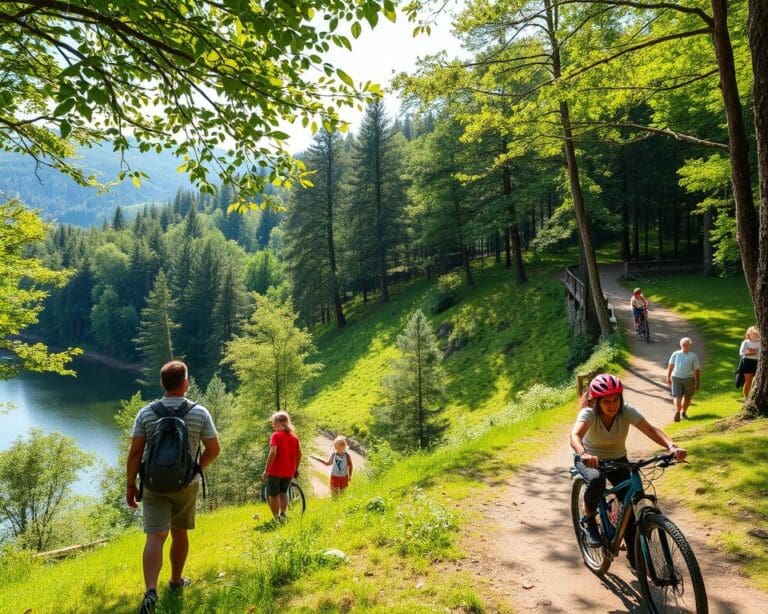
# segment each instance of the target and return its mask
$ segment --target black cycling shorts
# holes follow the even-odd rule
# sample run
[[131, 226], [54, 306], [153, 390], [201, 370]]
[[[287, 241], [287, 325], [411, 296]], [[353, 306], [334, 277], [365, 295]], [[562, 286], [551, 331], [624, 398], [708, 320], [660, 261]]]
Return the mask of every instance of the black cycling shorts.
[[291, 478], [286, 478], [271, 476], [267, 476], [266, 487], [267, 495], [271, 497], [275, 497], [279, 494], [283, 494], [287, 493]]

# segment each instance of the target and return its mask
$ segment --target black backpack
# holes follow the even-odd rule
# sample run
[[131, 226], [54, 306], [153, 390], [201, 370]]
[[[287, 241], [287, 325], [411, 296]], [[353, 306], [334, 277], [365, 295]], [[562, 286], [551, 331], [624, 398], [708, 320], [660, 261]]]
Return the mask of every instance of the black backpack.
[[158, 417], [152, 433], [148, 439], [144, 456], [139, 473], [141, 479], [139, 493], [139, 499], [143, 494], [144, 486], [156, 493], [171, 493], [178, 492], [190, 484], [193, 479], [198, 473], [203, 474], [199, 466], [200, 446], [193, 457], [189, 447], [188, 430], [184, 417], [197, 403], [189, 403], [185, 400], [172, 414], [160, 400], [155, 402], [149, 407]]

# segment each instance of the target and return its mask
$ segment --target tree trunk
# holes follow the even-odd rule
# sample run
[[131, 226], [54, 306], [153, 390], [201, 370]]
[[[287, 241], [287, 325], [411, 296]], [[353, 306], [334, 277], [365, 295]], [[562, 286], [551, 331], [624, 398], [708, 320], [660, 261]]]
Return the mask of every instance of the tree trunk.
[[[568, 103], [562, 100], [559, 105], [564, 141], [564, 147], [571, 190], [581, 244], [584, 251], [590, 289], [602, 337], [606, 337], [612, 333], [607, 311], [607, 304], [603, 294], [589, 227], [589, 221], [586, 213], [576, 157]], [[558, 80], [561, 76], [561, 67], [559, 43], [557, 39], [557, 31], [554, 21], [552, 6], [552, 0], [544, 0], [548, 33], [551, 45], [553, 76]]]
[[634, 200], [632, 206], [633, 211], [632, 252], [634, 260], [640, 260], [640, 245], [639, 222], [639, 208]]
[[518, 222], [514, 205], [512, 201], [512, 192], [511, 175], [509, 167], [505, 166], [502, 173], [503, 186], [502, 187], [502, 192], [507, 202], [507, 210], [510, 224], [507, 235], [507, 268], [511, 268], [511, 263], [510, 246], [515, 260], [516, 280], [518, 285], [527, 282], [522, 256], [522, 248]]
[[645, 259], [649, 259], [649, 217], [647, 209], [644, 213], [644, 221], [643, 219], [644, 227], [644, 255]]
[[[713, 15], [712, 33], [720, 79], [720, 88], [724, 104], [728, 127], [732, 185], [736, 206], [737, 240], [740, 250], [745, 277], [753, 302], [756, 303], [756, 294], [759, 247], [758, 220], [755, 210], [750, 171], [748, 139], [738, 90], [733, 52], [727, 24], [727, 0], [711, 0]], [[750, 24], [754, 23], [752, 17], [759, 2], [750, 0]], [[758, 88], [758, 73], [755, 72], [755, 93]], [[750, 46], [754, 40], [750, 30]], [[753, 72], [755, 69], [755, 61], [753, 57]]]
[[508, 225], [505, 229], [504, 234], [505, 261], [505, 268], [510, 269], [512, 265], [510, 236], [511, 229]]
[[346, 323], [340, 299], [335, 250], [333, 225], [334, 201], [335, 201], [333, 188], [334, 182], [334, 172], [333, 143], [332, 136], [329, 132], [327, 139], [328, 155], [326, 186], [326, 234], [331, 280], [331, 298], [334, 309], [337, 327], [343, 327]]
[[462, 267], [464, 271], [465, 275], [466, 282], [468, 286], [472, 286], [474, 283], [473, 275], [472, 275], [468, 252], [466, 244], [465, 244], [462, 235], [459, 238], [459, 246], [461, 258]]
[[497, 228], [495, 235], [494, 247], [495, 249], [495, 263], [500, 265], [501, 261], [501, 244], [499, 231]]
[[703, 256], [704, 272], [705, 276], [714, 276], [714, 263], [713, 258], [714, 252], [712, 243], [710, 238], [710, 234], [712, 227], [712, 218], [713, 214], [711, 208], [707, 208], [703, 215], [703, 229], [702, 233], [703, 251]]
[[514, 223], [510, 228], [510, 241], [515, 263], [516, 281], [518, 285], [525, 283], [528, 280], [525, 272], [522, 254], [522, 248], [518, 224]]
[[626, 146], [622, 150], [622, 191], [621, 204], [622, 226], [621, 249], [621, 256], [622, 260], [626, 261], [630, 260], [629, 214], [629, 198], [626, 153]]
[[752, 55], [752, 63], [754, 78], [754, 117], [757, 148], [757, 162], [760, 200], [758, 257], [757, 268], [755, 272], [753, 302], [757, 318], [757, 323], [763, 340], [758, 361], [758, 368], [752, 390], [752, 395], [745, 408], [747, 414], [759, 416], [768, 416], [768, 345], [765, 341], [768, 337], [768, 4], [763, 0], [749, 0], [748, 36]]
[[657, 239], [658, 251], [658, 259], [659, 261], [663, 260], [664, 256], [663, 245], [663, 237], [664, 229], [663, 220], [664, 200], [663, 193], [659, 202], [658, 213], [658, 235]]

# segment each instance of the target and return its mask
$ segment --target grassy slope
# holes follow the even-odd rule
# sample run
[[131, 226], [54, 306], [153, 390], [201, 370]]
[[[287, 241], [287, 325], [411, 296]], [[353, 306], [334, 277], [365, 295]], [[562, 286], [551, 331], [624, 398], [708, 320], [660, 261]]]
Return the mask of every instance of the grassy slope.
[[[192, 536], [192, 552], [186, 572], [196, 581], [180, 600], [161, 590], [160, 612], [323, 612], [434, 612], [446, 608], [476, 613], [487, 608], [504, 611], [491, 595], [477, 594], [467, 576], [452, 563], [461, 556], [454, 543], [460, 527], [473, 520], [460, 504], [467, 495], [481, 496], [494, 476], [506, 476], [539, 454], [542, 446], [551, 437], [550, 431], [573, 417], [573, 401], [562, 404], [563, 394], [555, 395], [550, 407], [518, 422], [484, 430], [481, 434], [428, 454], [419, 454], [399, 462], [377, 481], [357, 480], [341, 500], [312, 501], [307, 514], [275, 532], [259, 531], [261, 525], [250, 520], [253, 507], [230, 508], [202, 516]], [[141, 534], [134, 532], [113, 541], [104, 549], [47, 567], [38, 563], [0, 571], [0, 612], [21, 612], [30, 608], [35, 612], [133, 612], [141, 593], [140, 568]], [[328, 548], [338, 548], [350, 555], [349, 563], [332, 565], [321, 554]], [[161, 573], [161, 582], [168, 581], [168, 567]], [[257, 509], [264, 518], [268, 509], [262, 504]]]
[[742, 279], [703, 278], [699, 274], [641, 282], [645, 293], [652, 299], [676, 311], [689, 320], [705, 335], [707, 358], [702, 373], [702, 392], [695, 398], [692, 413], [696, 418], [693, 429], [686, 422], [671, 426], [668, 430], [685, 443], [695, 461], [679, 472], [670, 472], [660, 486], [663, 491], [682, 497], [686, 504], [712, 521], [713, 525], [725, 531], [717, 540], [741, 562], [759, 588], [768, 591], [768, 548], [765, 541], [749, 535], [750, 529], [768, 529], [768, 420], [739, 421], [741, 390], [733, 386], [733, 372], [738, 359], [738, 349], [746, 328], [755, 322], [745, 283]]
[[[312, 501], [307, 515], [274, 533], [262, 532], [250, 518], [253, 508], [230, 508], [202, 517], [195, 532], [188, 572], [196, 581], [180, 602], [163, 592], [160, 612], [278, 612], [365, 612], [505, 611], [490, 593], [478, 591], [454, 561], [461, 556], [455, 543], [458, 531], [472, 531], [474, 517], [461, 504], [469, 496], [482, 498], [497, 475], [507, 476], [537, 456], [542, 446], [551, 445], [552, 433], [574, 418], [573, 399], [567, 392], [553, 395], [543, 410], [518, 415], [513, 408], [494, 415], [495, 427], [477, 427], [456, 444], [400, 461], [377, 481], [357, 480], [341, 501]], [[715, 514], [733, 524], [734, 530], [723, 538], [724, 545], [742, 556], [758, 585], [765, 587], [766, 574], [758, 551], [744, 538], [750, 523], [742, 523], [745, 512], [765, 524], [766, 455], [765, 421], [755, 421], [720, 432], [717, 419], [733, 415], [739, 408], [729, 377], [738, 338], [749, 321], [748, 304], [733, 281], [688, 278], [644, 284], [650, 296], [692, 317], [707, 336], [709, 349], [705, 385], [695, 411], [705, 418], [681, 434], [698, 462], [665, 477], [663, 489], [680, 492], [700, 513]], [[134, 612], [141, 590], [140, 565], [141, 534], [133, 533], [116, 540], [103, 550], [46, 568], [39, 564], [0, 569], [0, 611], [69, 612]], [[350, 563], [331, 565], [321, 554], [328, 548], [338, 548], [350, 555]], [[688, 296], [713, 306], [711, 314]], [[695, 495], [696, 487], [704, 485], [704, 495]], [[732, 310], [719, 320], [722, 309]], [[160, 576], [167, 581], [168, 568]]]
[[[436, 330], [446, 320], [454, 324], [454, 334], [468, 339], [466, 347], [447, 357], [443, 363], [448, 377], [446, 415], [453, 425], [454, 431], [473, 424], [507, 404], [514, 393], [536, 382], [544, 384], [561, 383], [566, 376], [565, 363], [568, 357], [568, 330], [563, 314], [563, 291], [550, 266], [532, 266], [529, 270], [531, 282], [520, 288], [515, 285], [511, 273], [500, 266], [491, 266], [490, 261], [487, 266], [476, 269], [476, 287], [464, 290], [464, 299], [444, 312], [430, 318]], [[354, 304], [348, 308], [349, 324], [341, 331], [331, 327], [321, 330], [316, 337], [319, 359], [325, 366], [323, 373], [309, 384], [305, 396], [304, 411], [332, 430], [355, 436], [365, 435], [368, 429], [371, 408], [381, 401], [380, 380], [389, 371], [389, 363], [396, 355], [396, 340], [413, 310], [421, 309], [429, 315], [427, 300], [430, 284], [423, 279], [394, 294], [392, 301], [383, 306]]]
[[[449, 398], [457, 399], [447, 409], [453, 420], [477, 425], [471, 430], [455, 428], [454, 435], [465, 434], [454, 445], [400, 461], [377, 481], [356, 480], [347, 497], [340, 501], [312, 501], [308, 515], [275, 533], [261, 532], [250, 518], [253, 508], [231, 508], [201, 517], [193, 538], [188, 573], [197, 581], [182, 603], [163, 593], [160, 612], [201, 611], [346, 611], [349, 607], [370, 611], [427, 612], [445, 608], [480, 612], [493, 598], [476, 594], [464, 573], [455, 569], [450, 561], [460, 556], [453, 542], [459, 528], [471, 520], [462, 509], [461, 499], [484, 488], [476, 480], [511, 471], [539, 450], [551, 426], [572, 418], [572, 403], [561, 403], [570, 393], [556, 392], [547, 403], [535, 394], [536, 408], [551, 407], [521, 422], [520, 408], [505, 408], [511, 393], [529, 385], [566, 379], [567, 331], [562, 310], [562, 290], [552, 275], [552, 266], [539, 265], [530, 271], [534, 281], [519, 291], [503, 268], [490, 266], [477, 271], [477, 288], [435, 321], [453, 320], [458, 328], [472, 331], [469, 345], [446, 360]], [[141, 592], [140, 569], [141, 533], [122, 536], [102, 550], [48, 567], [20, 562], [0, 569], [0, 610], [47, 612], [134, 611]], [[399, 293], [387, 307], [351, 310], [350, 325], [343, 333], [326, 330], [319, 343], [321, 359], [327, 366], [308, 407], [327, 424], [347, 429], [365, 422], [396, 337], [410, 311], [423, 305], [427, 284], [419, 282]], [[329, 566], [320, 554], [331, 546], [352, 554], [352, 564]], [[493, 415], [498, 428], [483, 426], [481, 418]], [[518, 441], [516, 450], [508, 448], [508, 441]], [[353, 408], [347, 414], [335, 411], [342, 407]], [[373, 512], [364, 508], [373, 499]], [[160, 580], [167, 580], [167, 567]]]

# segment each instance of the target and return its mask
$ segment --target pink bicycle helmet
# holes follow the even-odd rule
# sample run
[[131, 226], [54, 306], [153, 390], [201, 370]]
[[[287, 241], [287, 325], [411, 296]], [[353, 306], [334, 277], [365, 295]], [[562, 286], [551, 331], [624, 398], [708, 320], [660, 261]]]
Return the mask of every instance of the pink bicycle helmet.
[[604, 373], [596, 376], [589, 384], [589, 391], [591, 399], [598, 398], [616, 394], [621, 394], [623, 391], [623, 386], [619, 379], [613, 375]]

